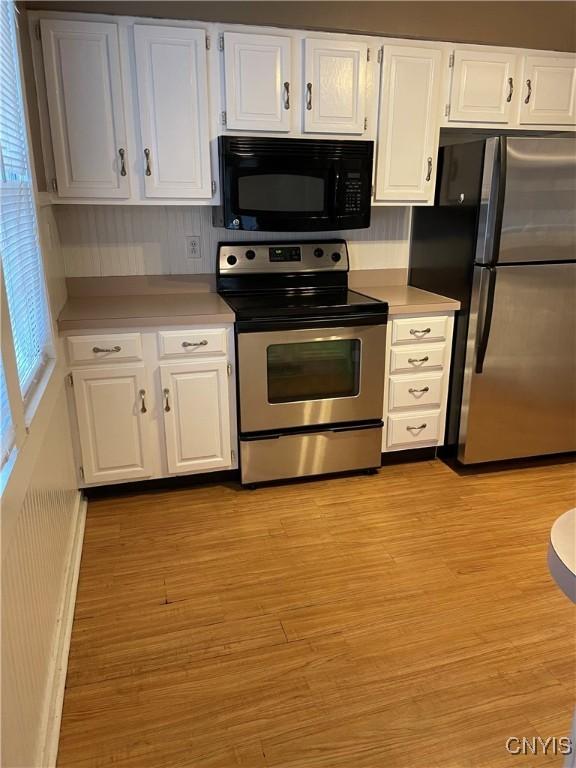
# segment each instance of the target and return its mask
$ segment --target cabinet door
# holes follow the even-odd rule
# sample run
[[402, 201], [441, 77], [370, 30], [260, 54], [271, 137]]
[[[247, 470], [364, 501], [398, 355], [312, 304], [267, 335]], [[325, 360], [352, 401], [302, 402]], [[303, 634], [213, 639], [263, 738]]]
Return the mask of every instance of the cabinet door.
[[366, 75], [368, 48], [367, 43], [357, 42], [332, 41], [328, 39], [306, 39], [305, 48], [304, 131], [309, 132], [350, 134], [363, 134], [366, 112]]
[[137, 79], [142, 143], [141, 163], [145, 182], [145, 195], [149, 198], [211, 198], [211, 183], [208, 115], [209, 108], [208, 96], [205, 31], [196, 29], [135, 24], [134, 29]]
[[129, 156], [127, 147], [122, 84], [119, 54], [118, 29], [116, 24], [58, 19], [41, 21], [42, 43], [50, 121], [59, 197], [126, 198], [130, 196], [128, 169]]
[[547, 125], [576, 123], [576, 60], [573, 58], [526, 56], [524, 60], [522, 83], [520, 118], [520, 124], [534, 124]]
[[75, 370], [73, 374], [75, 399], [85, 481], [89, 483], [100, 483], [149, 477], [152, 473], [152, 461], [154, 454], [150, 431], [150, 415], [147, 409], [148, 392], [144, 365]]
[[233, 129], [257, 131], [281, 131], [286, 132], [290, 130], [291, 44], [291, 37], [225, 32], [224, 39], [226, 117], [226, 128]]
[[175, 474], [218, 468], [225, 468], [231, 466], [229, 399], [226, 359], [214, 362], [202, 361], [160, 366], [160, 370], [168, 468], [169, 472]]
[[511, 109], [514, 101], [516, 56], [512, 54], [486, 51], [455, 50], [454, 60], [449, 121], [508, 123], [512, 114]]
[[439, 127], [438, 122], [439, 76], [441, 51], [415, 47], [385, 46], [384, 51], [380, 106], [380, 122], [376, 174], [376, 199], [384, 201], [433, 202], [434, 196]]

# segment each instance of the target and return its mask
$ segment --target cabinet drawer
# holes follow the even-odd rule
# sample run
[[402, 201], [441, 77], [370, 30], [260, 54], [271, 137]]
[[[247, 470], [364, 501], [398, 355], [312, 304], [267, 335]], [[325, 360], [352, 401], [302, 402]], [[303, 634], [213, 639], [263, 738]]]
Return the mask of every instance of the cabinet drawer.
[[139, 333], [131, 333], [127, 334], [99, 334], [83, 336], [72, 336], [68, 338], [68, 348], [69, 360], [71, 365], [102, 362], [108, 364], [117, 362], [138, 361], [142, 360], [142, 350], [141, 337]]
[[389, 410], [419, 407], [440, 407], [441, 402], [443, 378], [442, 373], [435, 376], [420, 377], [402, 376], [390, 378], [389, 395]]
[[390, 373], [435, 369], [440, 370], [444, 367], [445, 345], [438, 345], [436, 346], [419, 346], [416, 348], [391, 349], [391, 356]]
[[445, 316], [441, 317], [408, 318], [395, 319], [392, 324], [392, 343], [397, 344], [409, 342], [413, 342], [445, 340], [447, 331], [447, 324], [448, 318]]
[[159, 353], [161, 358], [185, 358], [189, 359], [207, 355], [226, 354], [227, 350], [227, 335], [224, 329], [218, 328], [216, 329], [197, 329], [186, 331], [163, 331], [158, 333], [159, 343]]
[[434, 412], [419, 412], [407, 415], [388, 415], [387, 434], [387, 448], [403, 445], [437, 442], [439, 437], [440, 411]]

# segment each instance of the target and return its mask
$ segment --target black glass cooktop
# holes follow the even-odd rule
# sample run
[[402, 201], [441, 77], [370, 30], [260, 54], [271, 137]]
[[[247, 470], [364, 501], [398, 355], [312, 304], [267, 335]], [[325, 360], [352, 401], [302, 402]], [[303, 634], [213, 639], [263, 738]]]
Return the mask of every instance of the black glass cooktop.
[[277, 291], [234, 294], [226, 294], [221, 296], [233, 309], [239, 321], [301, 318], [344, 317], [370, 315], [387, 315], [388, 303], [382, 302], [346, 288], [306, 291]]

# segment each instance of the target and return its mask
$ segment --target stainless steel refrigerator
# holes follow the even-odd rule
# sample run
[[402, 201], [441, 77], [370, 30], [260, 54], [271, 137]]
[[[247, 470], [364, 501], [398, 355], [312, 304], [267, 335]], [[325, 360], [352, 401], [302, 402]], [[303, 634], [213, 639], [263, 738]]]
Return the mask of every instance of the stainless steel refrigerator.
[[439, 173], [434, 207], [414, 209], [409, 284], [459, 299], [463, 306], [456, 318], [446, 438], [447, 451], [466, 464], [576, 451], [576, 139], [572, 137], [500, 137], [442, 147], [439, 159]]

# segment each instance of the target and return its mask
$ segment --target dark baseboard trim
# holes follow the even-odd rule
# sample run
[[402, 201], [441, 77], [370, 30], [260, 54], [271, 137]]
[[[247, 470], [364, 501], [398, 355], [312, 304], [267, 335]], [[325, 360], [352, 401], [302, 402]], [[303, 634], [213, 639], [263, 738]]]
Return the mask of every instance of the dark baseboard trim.
[[88, 500], [127, 495], [134, 495], [142, 493], [151, 493], [190, 488], [202, 485], [213, 484], [220, 484], [240, 481], [240, 470], [225, 470], [227, 471], [212, 472], [193, 475], [187, 475], [130, 482], [86, 488], [82, 490]]
[[382, 453], [381, 461], [383, 466], [394, 464], [405, 463], [419, 461], [429, 461], [436, 458], [436, 447], [428, 447], [430, 448], [411, 449]]

